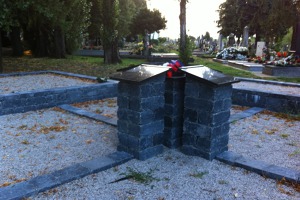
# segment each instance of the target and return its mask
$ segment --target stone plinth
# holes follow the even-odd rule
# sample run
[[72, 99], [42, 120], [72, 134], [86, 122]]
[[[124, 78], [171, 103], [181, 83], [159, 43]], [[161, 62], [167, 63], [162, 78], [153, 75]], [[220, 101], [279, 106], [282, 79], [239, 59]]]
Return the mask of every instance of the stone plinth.
[[165, 119], [164, 125], [165, 123], [164, 130], [164, 145], [170, 148], [177, 148], [181, 146], [182, 144], [183, 121], [184, 95], [184, 91], [185, 79], [184, 75], [179, 77], [166, 78], [165, 93], [165, 114], [164, 121]]
[[229, 122], [231, 103], [232, 87], [231, 83], [236, 81], [232, 78], [210, 69], [200, 67], [200, 68], [186, 69], [185, 97], [184, 102], [184, 116], [183, 133], [182, 142], [183, 140], [182, 151], [186, 154], [200, 156], [206, 159], [211, 160], [215, 158], [218, 154], [228, 150], [229, 130]]
[[115, 74], [111, 78], [119, 80], [118, 89], [118, 135], [119, 141], [118, 150], [127, 152], [131, 154], [136, 158], [141, 160], [145, 160], [163, 152], [164, 112], [165, 99], [164, 97], [165, 85], [165, 71], [169, 70], [165, 66], [164, 68], [144, 66], [141, 66], [133, 69]]

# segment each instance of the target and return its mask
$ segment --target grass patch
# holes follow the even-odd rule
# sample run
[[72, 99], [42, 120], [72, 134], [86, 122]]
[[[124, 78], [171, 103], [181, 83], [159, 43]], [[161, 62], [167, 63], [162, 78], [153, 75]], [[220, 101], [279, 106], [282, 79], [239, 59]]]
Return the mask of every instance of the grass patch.
[[121, 173], [121, 175], [126, 176], [122, 178], [119, 180], [131, 179], [139, 183], [148, 184], [154, 181], [158, 181], [160, 179], [155, 178], [153, 175], [154, 170], [152, 169], [151, 169], [147, 172], [140, 172], [129, 167], [126, 169], [129, 170], [125, 173]]
[[209, 172], [207, 171], [203, 171], [205, 172], [200, 172], [192, 173], [188, 174], [192, 177], [202, 179], [204, 175], [209, 174]]
[[285, 139], [287, 139], [289, 136], [289, 134], [280, 134], [281, 137]]
[[[66, 59], [39, 58], [35, 58], [31, 56], [15, 57], [3, 57], [3, 63], [4, 73], [21, 72], [35, 71], [48, 70], [55, 70], [68, 72], [87, 75], [92, 76], [104, 78], [117, 71], [117, 70], [126, 68], [129, 66], [133, 66], [138, 65], [143, 63], [147, 63], [147, 59], [136, 59], [122, 58], [122, 63], [118, 64], [108, 65], [104, 64], [104, 59], [100, 57], [77, 56], [73, 55], [69, 55]], [[211, 58], [200, 58], [194, 56], [194, 61], [193, 65], [203, 65], [231, 76], [261, 79], [261, 77], [257, 76], [252, 73], [247, 71], [234, 68], [212, 61]], [[266, 77], [263, 79], [279, 81], [288, 82], [300, 83], [300, 78]]]
[[299, 154], [300, 154], [300, 149], [298, 149], [294, 151], [290, 154], [288, 155], [291, 157], [295, 156]]
[[122, 59], [122, 63], [119, 64], [109, 65], [104, 64], [104, 59], [100, 57], [95, 57], [73, 56], [69, 56], [65, 59], [38, 58], [36, 58], [29, 56], [18, 57], [20, 58], [10, 57], [4, 57], [3, 60], [4, 73], [21, 72], [35, 71], [50, 70], [55, 70], [81, 74], [98, 77], [106, 77], [120, 69], [125, 68], [131, 65], [138, 65], [146, 62], [146, 59]]
[[194, 64], [198, 64], [203, 65], [210, 68], [221, 72], [228, 75], [233, 76], [239, 77], [256, 78], [258, 79], [261, 78], [255, 75], [250, 72], [229, 67], [220, 63], [215, 62], [209, 59], [197, 58], [195, 58]]
[[[262, 79], [262, 77], [257, 76], [250, 72], [238, 69], [224, 65], [220, 63], [215, 62], [210, 59], [200, 58], [196, 58], [195, 56], [195, 63], [193, 64], [200, 64], [221, 72], [225, 74], [237, 77], [244, 77], [249, 78]], [[287, 82], [300, 83], [300, 78], [296, 78], [278, 77], [263, 77], [263, 79], [268, 80], [278, 81]]]

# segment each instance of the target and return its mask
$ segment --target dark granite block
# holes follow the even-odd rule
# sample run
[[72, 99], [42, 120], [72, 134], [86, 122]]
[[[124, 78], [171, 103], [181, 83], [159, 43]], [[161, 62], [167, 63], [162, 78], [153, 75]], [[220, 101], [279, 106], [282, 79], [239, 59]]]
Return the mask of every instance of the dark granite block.
[[145, 160], [160, 154], [163, 153], [163, 145], [159, 145], [149, 148], [146, 149], [142, 151], [136, 152], [134, 154], [135, 157], [140, 160]]
[[63, 184], [79, 178], [81, 178], [89, 174], [90, 174], [90, 170], [78, 164], [76, 164], [66, 168], [54, 172], [50, 175], [54, 176], [57, 181], [61, 184]]

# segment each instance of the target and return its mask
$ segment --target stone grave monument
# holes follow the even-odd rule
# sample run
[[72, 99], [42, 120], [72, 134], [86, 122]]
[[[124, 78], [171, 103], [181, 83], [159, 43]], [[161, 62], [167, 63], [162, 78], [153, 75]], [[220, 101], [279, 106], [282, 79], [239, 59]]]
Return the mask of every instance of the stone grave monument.
[[166, 74], [170, 67], [151, 65], [140, 65], [140, 66], [113, 74], [109, 77], [119, 81], [118, 86], [118, 135], [119, 141], [118, 150], [127, 152], [133, 155], [136, 159], [144, 160], [157, 155], [163, 152], [163, 145], [172, 148], [180, 148], [184, 154], [200, 156], [206, 159], [211, 160], [221, 153], [228, 149], [229, 127], [229, 122], [231, 103], [232, 83], [237, 82], [234, 78], [208, 68], [203, 66], [198, 66], [182, 67], [180, 76], [167, 77]]
[[263, 56], [263, 49], [265, 46], [265, 42], [261, 41], [257, 42], [256, 54], [254, 55], [261, 57]]

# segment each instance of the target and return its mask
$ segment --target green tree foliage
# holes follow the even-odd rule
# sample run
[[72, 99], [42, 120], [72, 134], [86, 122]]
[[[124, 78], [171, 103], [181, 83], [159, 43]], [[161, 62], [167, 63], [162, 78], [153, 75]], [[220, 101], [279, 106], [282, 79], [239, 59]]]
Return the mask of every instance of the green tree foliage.
[[146, 8], [140, 10], [138, 14], [132, 19], [131, 28], [130, 26], [131, 34], [139, 34], [144, 35], [144, 55], [148, 55], [148, 49], [149, 39], [148, 34], [156, 32], [160, 32], [158, 31], [166, 28], [166, 20], [157, 9], [152, 11]]
[[2, 58], [2, 43], [1, 38], [2, 40], [1, 32], [4, 31], [11, 31], [15, 27], [19, 27], [18, 17], [19, 15], [18, 10], [23, 10], [27, 8], [28, 4], [27, 2], [24, 2], [20, 0], [10, 1], [4, 0], [0, 0], [0, 73], [4, 72], [3, 71]]
[[100, 6], [101, 18], [101, 38], [104, 51], [104, 63], [109, 64], [121, 62], [120, 56], [119, 55], [118, 46], [119, 32], [118, 34], [119, 16], [120, 11], [119, 6], [119, 1], [117, 0], [101, 0]]
[[100, 1], [98, 0], [89, 0], [90, 4], [91, 4], [90, 17], [90, 24], [88, 28], [88, 38], [92, 40], [93, 39], [98, 39], [96, 38], [100, 37], [101, 21], [100, 3]]
[[146, 8], [142, 9], [141, 9], [137, 15], [133, 18], [130, 30], [132, 34], [144, 34], [145, 32], [145, 30], [149, 33], [157, 32], [162, 29], [165, 29], [166, 27], [166, 20], [161, 14], [159, 11], [154, 9], [153, 11], [150, 10]]
[[217, 22], [219, 27], [221, 28], [220, 33], [224, 35], [228, 35], [233, 32], [239, 38], [243, 33], [243, 28], [249, 25], [250, 35], [256, 34], [256, 40], [260, 40], [262, 36], [267, 42], [275, 39], [276, 40], [284, 36], [287, 32], [294, 22], [296, 11], [294, 4], [294, 0], [249, 0], [245, 1], [241, 0], [228, 0], [219, 6], [219, 19]]
[[33, 0], [29, 8], [29, 12], [25, 13], [24, 21], [22, 21], [25, 39], [27, 39], [34, 54], [36, 56], [40, 57], [49, 56], [57, 58], [64, 58], [67, 50], [70, 53], [77, 48], [82, 33], [87, 28], [90, 6], [86, 0], [76, 0], [72, 1], [62, 0], [51, 0], [41, 1]]
[[[39, 57], [48, 56], [59, 58], [64, 58], [67, 50], [70, 54], [78, 44], [79, 39], [82, 33], [86, 28], [90, 7], [86, 0], [75, 0], [71, 1], [65, 0], [46, 0], [42, 1], [36, 0], [29, 0], [25, 1], [21, 0], [16, 0], [12, 1], [0, 0], [4, 2], [1, 5], [1, 21], [6, 22], [1, 25], [1, 29], [5, 25], [7, 29], [12, 30], [12, 45], [21, 46], [20, 34], [22, 29], [24, 39], [28, 44], [34, 55]], [[3, 9], [6, 12], [2, 12]], [[4, 21], [4, 16], [6, 16]]]

